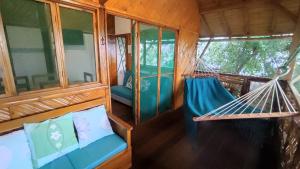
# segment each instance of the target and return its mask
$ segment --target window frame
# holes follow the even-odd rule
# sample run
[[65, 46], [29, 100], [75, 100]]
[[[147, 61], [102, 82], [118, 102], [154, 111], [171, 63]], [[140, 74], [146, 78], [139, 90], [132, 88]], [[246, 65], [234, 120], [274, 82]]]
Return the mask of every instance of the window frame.
[[[73, 87], [86, 85], [93, 84], [101, 83], [100, 78], [100, 71], [99, 73], [100, 67], [99, 58], [100, 54], [98, 48], [99, 44], [98, 43], [97, 36], [98, 38], [97, 29], [98, 31], [97, 11], [88, 9], [80, 8], [64, 4], [56, 4], [57, 16], [56, 15], [58, 22], [58, 28], [57, 30], [59, 35], [60, 45], [60, 53], [63, 65], [62, 66], [63, 75], [61, 76], [65, 77], [61, 80], [63, 80], [63, 86], [66, 87]], [[74, 84], [69, 84], [68, 77], [67, 67], [66, 66], [65, 53], [63, 41], [62, 24], [60, 14], [60, 7], [86, 12], [88, 12], [92, 14], [93, 20], [93, 38], [94, 46], [95, 60], [96, 80], [97, 81], [91, 82], [80, 83]]]
[[[100, 79], [102, 78], [101, 74], [100, 55], [102, 55], [101, 51], [100, 42], [100, 30], [103, 23], [100, 19], [101, 19], [99, 6], [86, 6], [86, 4], [77, 3], [73, 2], [61, 2], [45, 0], [32, 0], [32, 2], [36, 2], [43, 3], [49, 5], [50, 12], [49, 14], [51, 18], [52, 26], [52, 35], [54, 40], [55, 52], [56, 65], [57, 69], [57, 74], [59, 82], [58, 86], [51, 87], [43, 89], [38, 89], [29, 91], [25, 91], [17, 92], [14, 77], [12, 71], [13, 70], [9, 56], [7, 41], [4, 29], [4, 25], [1, 12], [0, 13], [0, 68], [3, 72], [3, 81], [5, 93], [4, 94], [0, 94], [0, 98], [5, 98], [15, 96], [27, 95], [44, 92], [51, 91], [68, 88], [82, 87], [87, 86], [103, 86], [105, 82], [105, 79]], [[82, 11], [91, 13], [93, 18], [93, 39], [94, 47], [95, 59], [96, 81], [83, 83], [73, 84], [69, 85], [65, 62], [64, 44], [63, 43], [61, 24], [60, 11], [60, 7]]]

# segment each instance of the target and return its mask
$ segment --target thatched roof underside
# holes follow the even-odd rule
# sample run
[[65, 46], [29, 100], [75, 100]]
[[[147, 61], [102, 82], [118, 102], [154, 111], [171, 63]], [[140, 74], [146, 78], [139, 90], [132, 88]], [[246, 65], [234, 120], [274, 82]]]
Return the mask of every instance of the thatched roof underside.
[[251, 36], [260, 36], [282, 34], [289, 34], [295, 32], [295, 28], [300, 12], [300, 0], [197, 0], [199, 5], [199, 10], [201, 17], [201, 24], [200, 37], [228, 37]]

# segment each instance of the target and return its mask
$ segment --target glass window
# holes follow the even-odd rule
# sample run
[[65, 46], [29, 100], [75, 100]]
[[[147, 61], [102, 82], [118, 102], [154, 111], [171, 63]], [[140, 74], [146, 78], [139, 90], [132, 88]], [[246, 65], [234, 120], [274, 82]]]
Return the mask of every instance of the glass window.
[[157, 112], [157, 98], [158, 66], [158, 35], [159, 31], [158, 27], [144, 24], [140, 24], [140, 107], [141, 121], [143, 122], [154, 117]]
[[[16, 87], [18, 91], [27, 91], [58, 86], [59, 86], [57, 71], [57, 65], [54, 42], [51, 17], [50, 12], [50, 8], [48, 4], [29, 0], [26, 1], [22, 0], [0, 0], [0, 8], [7, 40], [9, 55]], [[1, 89], [2, 91], [2, 84]]]
[[95, 49], [94, 41], [93, 20], [93, 14], [91, 13], [77, 10], [61, 7], [60, 8], [60, 13], [62, 28], [63, 39], [65, 56], [65, 63], [67, 71], [68, 79], [69, 84], [75, 84], [89, 82], [93, 82], [97, 80], [96, 72]]
[[161, 68], [160, 89], [160, 96], [159, 111], [161, 112], [165, 112], [171, 109], [172, 109], [173, 86], [174, 68], [175, 48], [175, 32], [171, 30], [167, 29], [163, 29], [162, 31], [161, 60], [161, 65], [160, 70]]

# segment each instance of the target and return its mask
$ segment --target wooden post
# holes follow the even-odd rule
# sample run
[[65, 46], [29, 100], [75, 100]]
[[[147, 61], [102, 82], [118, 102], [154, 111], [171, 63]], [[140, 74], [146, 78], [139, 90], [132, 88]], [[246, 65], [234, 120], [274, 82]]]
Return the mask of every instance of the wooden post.
[[162, 29], [163, 28], [159, 27], [158, 40], [158, 56], [157, 60], [158, 58], [157, 69], [158, 73], [157, 80], [157, 110], [156, 115], [158, 116], [160, 112], [159, 112], [160, 96], [160, 87], [161, 81], [160, 83], [161, 77], [161, 52], [162, 48], [161, 50], [162, 44]]

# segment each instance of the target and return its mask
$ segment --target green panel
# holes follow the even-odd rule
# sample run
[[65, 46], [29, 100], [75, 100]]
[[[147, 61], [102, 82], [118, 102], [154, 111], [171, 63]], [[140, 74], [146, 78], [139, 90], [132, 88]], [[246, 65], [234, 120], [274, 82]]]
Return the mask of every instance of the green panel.
[[160, 87], [160, 97], [159, 112], [166, 112], [168, 110], [172, 109], [172, 105], [173, 91], [173, 82], [174, 74], [166, 74], [161, 76]]
[[140, 105], [141, 121], [143, 122], [152, 118], [155, 117], [157, 110], [157, 77], [155, 76], [156, 77], [145, 78], [141, 78], [141, 84], [140, 101]]
[[173, 73], [174, 71], [174, 65], [175, 47], [175, 32], [171, 30], [165, 29], [163, 29], [162, 34], [161, 60], [161, 72], [162, 74], [167, 73]]
[[57, 67], [53, 34], [49, 3], [47, 4], [31, 0], [0, 0], [0, 7], [1, 13], [3, 20], [7, 43], [10, 56], [10, 60], [17, 90], [18, 91], [26, 91], [59, 86], [57, 71]]
[[140, 24], [140, 74], [141, 78], [140, 83], [141, 90], [140, 95], [140, 108], [141, 120], [142, 122], [152, 118], [156, 115], [157, 109], [157, 89], [158, 57], [158, 31], [159, 31], [157, 27], [143, 24]]
[[168, 110], [172, 109], [173, 88], [174, 68], [175, 48], [175, 32], [171, 30], [167, 29], [163, 29], [162, 32], [161, 63], [161, 72], [160, 91], [160, 95], [159, 112], [165, 112]]
[[95, 49], [94, 43], [93, 24], [93, 17], [92, 13], [71, 9], [60, 7], [60, 14], [62, 26], [63, 37], [65, 56], [65, 62], [67, 70], [69, 84], [75, 84], [89, 82], [93, 82], [97, 80], [96, 72]]
[[141, 76], [157, 75], [158, 72], [157, 68], [158, 58], [158, 28], [154, 26], [146, 25], [141, 24], [140, 29], [140, 62]]

